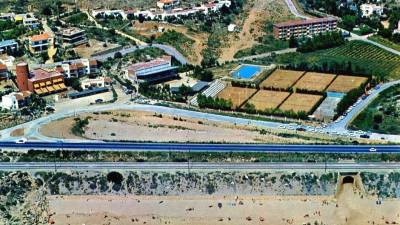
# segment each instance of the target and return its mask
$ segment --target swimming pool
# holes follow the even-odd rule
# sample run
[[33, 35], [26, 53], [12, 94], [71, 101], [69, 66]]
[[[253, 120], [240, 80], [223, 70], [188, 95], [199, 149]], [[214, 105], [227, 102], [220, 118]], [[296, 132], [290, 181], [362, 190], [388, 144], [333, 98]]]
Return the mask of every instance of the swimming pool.
[[236, 70], [232, 73], [232, 77], [238, 79], [249, 79], [253, 77], [259, 73], [260, 73], [262, 69], [260, 66], [254, 65], [242, 65], [241, 67]]

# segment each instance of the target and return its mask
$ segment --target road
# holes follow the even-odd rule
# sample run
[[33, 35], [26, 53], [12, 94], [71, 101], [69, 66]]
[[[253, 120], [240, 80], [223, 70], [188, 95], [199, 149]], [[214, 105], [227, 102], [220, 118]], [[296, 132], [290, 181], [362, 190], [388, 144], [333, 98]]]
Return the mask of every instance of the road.
[[146, 162], [142, 163], [134, 162], [20, 162], [10, 163], [0, 162], [0, 171], [19, 170], [58, 170], [142, 170], [160, 170], [164, 171], [171, 170], [199, 170], [203, 171], [212, 170], [230, 170], [234, 171], [245, 170], [250, 170], [252, 171], [259, 170], [329, 170], [338, 171], [343, 170], [347, 172], [365, 170], [400, 170], [400, 163], [382, 163], [378, 162], [368, 163], [291, 163], [223, 163], [181, 162], [177, 163], [171, 162]]
[[[131, 35], [127, 34], [122, 31], [118, 30], [115, 30], [116, 34], [117, 34], [134, 41], [137, 45], [137, 46], [125, 48], [121, 50], [94, 57], [93, 58], [100, 61], [104, 61], [111, 57], [112, 58], [114, 57], [115, 53], [119, 52], [123, 55], [125, 55], [133, 52], [139, 49], [143, 49], [149, 47], [153, 47], [158, 48], [165, 51], [168, 54], [174, 57], [177, 61], [183, 65], [185, 65], [189, 63], [187, 59], [177, 50], [173, 47], [168, 45], [160, 44], [151, 44], [151, 45], [138, 39]], [[89, 12], [85, 11], [90, 21], [94, 22], [96, 27], [100, 29], [109, 30], [109, 28], [108, 27], [104, 27], [99, 23], [96, 20], [96, 19], [91, 16]]]
[[272, 153], [280, 152], [325, 153], [371, 153], [371, 148], [375, 148], [375, 151], [379, 153], [400, 153], [400, 145], [383, 145], [378, 147], [370, 145], [284, 145], [262, 144], [211, 144], [167, 143], [139, 143], [117, 142], [59, 142], [61, 141], [53, 142], [30, 141], [28, 142], [19, 144], [14, 142], [0, 142], [0, 149], [15, 149], [27, 150], [31, 149], [60, 150], [75, 150], [98, 151], [104, 150], [111, 151], [140, 151], [163, 152], [246, 152], [253, 152]]

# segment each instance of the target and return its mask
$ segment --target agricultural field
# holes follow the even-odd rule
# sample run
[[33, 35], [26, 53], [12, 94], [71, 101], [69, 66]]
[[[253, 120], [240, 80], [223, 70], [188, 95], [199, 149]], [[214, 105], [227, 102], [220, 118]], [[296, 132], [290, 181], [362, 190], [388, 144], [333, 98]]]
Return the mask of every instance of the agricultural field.
[[246, 88], [234, 87], [230, 86], [228, 87], [227, 87], [218, 94], [217, 97], [220, 98], [227, 100], [231, 100], [232, 102], [232, 107], [235, 108], [239, 107], [257, 91], [256, 89]]
[[308, 72], [293, 86], [297, 89], [311, 91], [317, 91], [322, 93], [329, 85], [335, 79], [336, 75], [332, 74], [319, 73], [313, 72]]
[[285, 111], [293, 111], [297, 113], [299, 112], [303, 112], [310, 113], [310, 112], [314, 107], [314, 106], [318, 104], [323, 97], [322, 95], [300, 94], [302, 93], [293, 93], [279, 108], [280, 110]]
[[366, 82], [367, 82], [368, 78], [364, 77], [353, 76], [339, 75], [332, 83], [327, 89], [327, 91], [334, 92], [346, 93], [350, 91], [359, 87]]
[[[298, 53], [300, 52], [277, 55], [272, 62], [279, 64], [286, 64], [293, 68], [297, 68], [299, 70], [314, 70], [337, 74], [359, 74], [370, 75], [385, 81], [396, 80], [400, 79], [400, 56], [393, 54], [373, 45], [359, 41], [351, 41], [339, 47], [322, 50], [309, 53]], [[271, 63], [271, 58], [266, 57], [252, 61], [255, 63], [264, 64]]]
[[299, 71], [283, 70], [277, 69], [266, 79], [260, 84], [260, 87], [266, 89], [270, 89], [287, 90], [291, 87], [301, 78], [304, 73], [304, 71]]
[[260, 90], [250, 99], [249, 99], [248, 103], [253, 104], [257, 110], [275, 109], [291, 94], [288, 92], [283, 92], [264, 90]]
[[313, 55], [317, 54], [322, 56], [334, 59], [340, 61], [351, 61], [354, 66], [358, 66], [375, 75], [381, 74], [390, 79], [400, 79], [400, 57], [392, 53], [386, 51], [380, 48], [364, 42], [358, 41], [352, 41], [342, 46], [325, 50], [315, 53], [310, 53]]

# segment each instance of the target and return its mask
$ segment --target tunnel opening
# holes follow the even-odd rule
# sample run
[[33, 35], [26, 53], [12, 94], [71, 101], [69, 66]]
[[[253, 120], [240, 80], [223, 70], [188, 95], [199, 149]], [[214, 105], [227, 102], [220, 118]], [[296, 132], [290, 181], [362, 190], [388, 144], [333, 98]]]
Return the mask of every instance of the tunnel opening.
[[343, 179], [343, 184], [349, 183], [352, 184], [354, 183], [354, 178], [351, 176], [345, 176]]

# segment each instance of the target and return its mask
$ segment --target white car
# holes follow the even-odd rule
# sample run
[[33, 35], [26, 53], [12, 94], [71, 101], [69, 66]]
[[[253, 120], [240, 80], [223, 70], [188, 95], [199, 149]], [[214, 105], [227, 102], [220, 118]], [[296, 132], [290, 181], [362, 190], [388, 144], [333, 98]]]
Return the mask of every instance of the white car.
[[23, 144], [27, 142], [27, 139], [26, 138], [22, 138], [17, 140], [14, 142], [18, 144]]
[[368, 150], [371, 152], [376, 152], [377, 150], [377, 149], [372, 147]]

